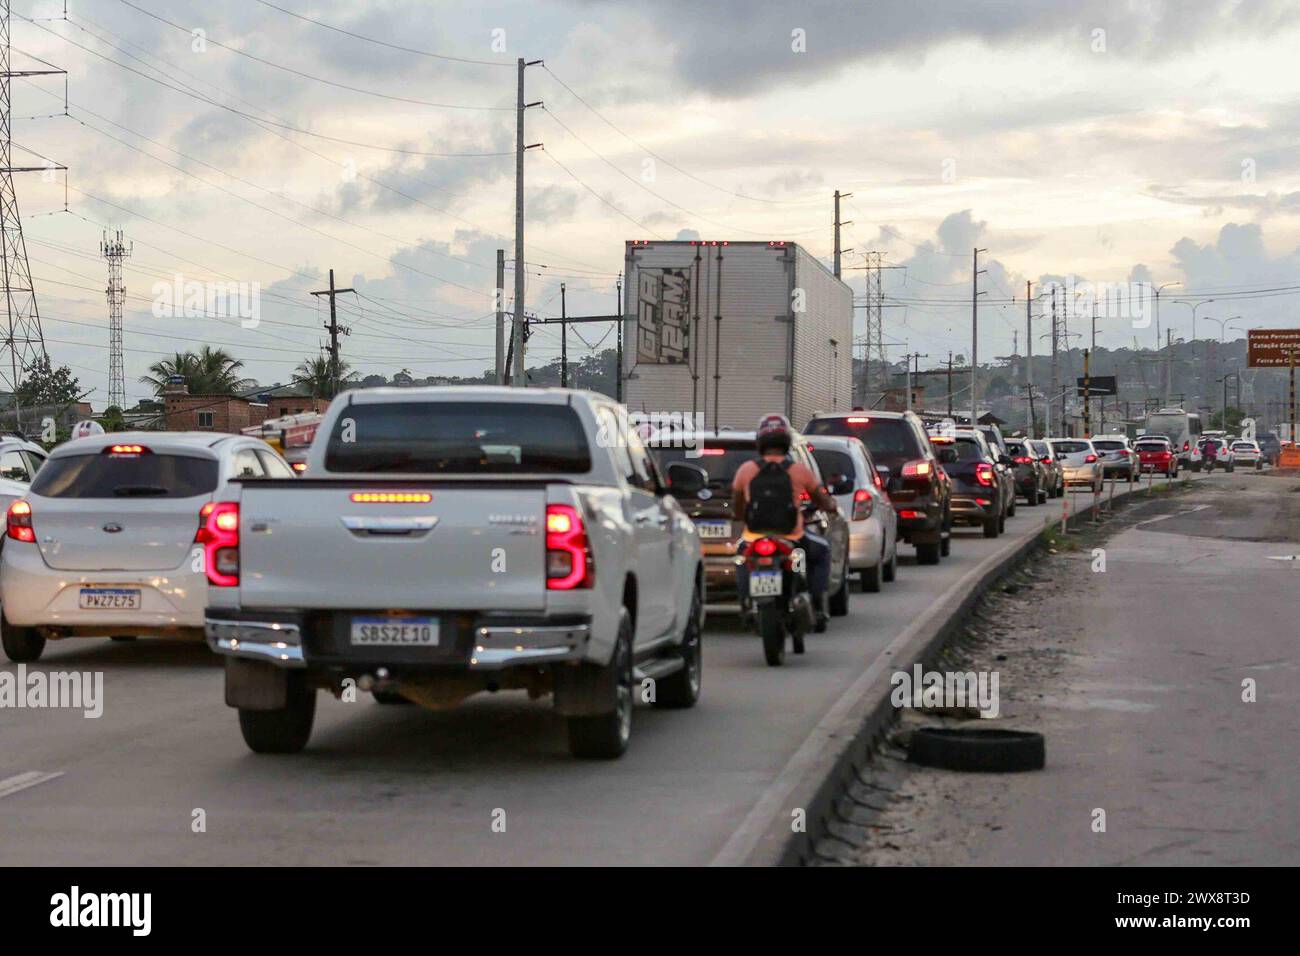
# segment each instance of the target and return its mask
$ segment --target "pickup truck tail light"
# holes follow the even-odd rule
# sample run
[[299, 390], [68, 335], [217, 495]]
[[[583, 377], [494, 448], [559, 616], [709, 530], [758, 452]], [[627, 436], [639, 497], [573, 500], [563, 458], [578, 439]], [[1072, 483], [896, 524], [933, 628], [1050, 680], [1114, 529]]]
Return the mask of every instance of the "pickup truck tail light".
[[874, 500], [867, 489], [858, 489], [853, 496], [852, 521], [865, 520], [871, 516], [874, 506]]
[[992, 465], [986, 462], [981, 462], [976, 465], [975, 475], [976, 480], [981, 486], [991, 487], [994, 482], [994, 470]]
[[932, 464], [927, 460], [922, 459], [907, 462], [903, 466], [901, 473], [902, 477], [906, 478], [913, 477], [924, 477], [930, 475], [932, 471]]
[[567, 590], [592, 587], [594, 582], [594, 568], [589, 549], [583, 521], [577, 510], [571, 506], [562, 504], [548, 504], [546, 514], [546, 556], [547, 588], [551, 590]]
[[233, 587], [239, 585], [239, 504], [234, 502], [211, 502], [204, 505], [200, 512], [201, 523], [195, 538], [195, 543], [204, 545], [205, 569], [210, 586]]
[[35, 535], [32, 523], [32, 510], [30, 504], [21, 498], [12, 502], [7, 512], [7, 525], [6, 534], [8, 538], [30, 543], [35, 541]]

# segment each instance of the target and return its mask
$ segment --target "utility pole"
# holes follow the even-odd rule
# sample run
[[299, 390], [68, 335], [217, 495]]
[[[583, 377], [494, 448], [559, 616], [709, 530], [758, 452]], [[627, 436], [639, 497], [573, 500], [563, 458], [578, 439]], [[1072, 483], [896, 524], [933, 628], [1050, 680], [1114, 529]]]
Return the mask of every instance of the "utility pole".
[[[1051, 330], [1050, 334], [1051, 348], [1051, 369], [1050, 390], [1045, 402], [1045, 426], [1047, 434], [1050, 438], [1053, 431], [1051, 412], [1051, 401], [1061, 394], [1059, 360], [1059, 350], [1060, 329], [1057, 305], [1057, 288], [1053, 282], [1051, 301]], [[1060, 400], [1064, 407], [1064, 397], [1060, 396]]]
[[24, 78], [67, 73], [59, 68], [11, 70], [10, 0], [0, 0], [0, 142], [0, 266], [3, 276], [3, 294], [7, 320], [0, 332], [0, 383], [13, 395], [14, 425], [20, 432], [24, 424], [16, 390], [33, 364], [47, 356], [12, 174], [23, 172], [46, 172], [67, 169], [48, 160], [41, 166], [16, 166], [12, 164], [11, 83], [12, 78]]
[[1032, 325], [1032, 282], [1026, 280], [1026, 337], [1027, 345], [1025, 381], [1030, 404], [1030, 414], [1026, 434], [1029, 439], [1034, 439], [1033, 388], [1032, 363], [1032, 342], [1033, 338]]
[[124, 410], [126, 406], [123, 355], [123, 311], [126, 291], [122, 276], [122, 260], [131, 255], [133, 244], [129, 245], [124, 242], [122, 230], [118, 229], [112, 237], [105, 231], [101, 244], [101, 254], [108, 262], [109, 279], [106, 291], [109, 308], [110, 347], [109, 352], [109, 406]]
[[562, 282], [560, 287], [561, 299], [561, 387], [568, 388], [567, 347], [567, 322], [563, 320], [567, 319], [566, 294], [566, 284]]
[[542, 60], [528, 61], [521, 57], [517, 61], [516, 157], [515, 212], [514, 296], [512, 322], [513, 368], [512, 384], [517, 387], [526, 387], [525, 356], [526, 322], [525, 305], [525, 281], [526, 267], [524, 241], [524, 154], [527, 149], [535, 148], [541, 144], [524, 145], [524, 113], [527, 108], [541, 105], [541, 101], [533, 103], [524, 103], [525, 67], [541, 64]]
[[911, 371], [912, 367], [911, 360], [911, 353], [904, 354], [905, 372], [905, 409], [910, 411], [912, 407], [912, 402]]
[[841, 278], [841, 258], [842, 252], [840, 226], [851, 224], [852, 221], [842, 222], [840, 216], [840, 203], [841, 199], [852, 197], [851, 193], [840, 193], [837, 189], [834, 193], [834, 201], [833, 274], [837, 279]]
[[947, 366], [947, 415], [951, 420], [953, 413], [953, 353], [951, 350], [948, 355]]
[[314, 296], [327, 295], [329, 299], [330, 319], [324, 327], [330, 334], [330, 343], [328, 350], [330, 365], [331, 398], [336, 397], [340, 390], [341, 383], [340, 368], [339, 335], [350, 335], [350, 328], [337, 326], [336, 299], [338, 294], [356, 292], [351, 288], [337, 289], [335, 286], [334, 269], [329, 269], [329, 290], [315, 291], [309, 293]]
[[1083, 415], [1084, 439], [1091, 439], [1091, 423], [1089, 394], [1090, 390], [1090, 366], [1091, 350], [1085, 348], [1083, 358]]
[[504, 317], [505, 313], [504, 268], [505, 249], [498, 249], [496, 261], [495, 314], [495, 376], [497, 386], [504, 385], [505, 381], [505, 336]]
[[623, 379], [624, 375], [623, 366], [624, 362], [623, 355], [624, 329], [626, 314], [623, 293], [623, 277], [620, 271], [616, 283], [616, 293], [618, 301], [618, 314], [622, 317], [617, 324], [616, 335], [616, 401], [620, 403], [623, 401]]
[[978, 268], [978, 257], [980, 253], [987, 250], [975, 248], [973, 252], [972, 283], [972, 334], [971, 367], [971, 412], [970, 425], [973, 429], [977, 425], [978, 409], [978, 393], [977, 389], [978, 361], [978, 298], [982, 294], [978, 289], [978, 276], [985, 271]]

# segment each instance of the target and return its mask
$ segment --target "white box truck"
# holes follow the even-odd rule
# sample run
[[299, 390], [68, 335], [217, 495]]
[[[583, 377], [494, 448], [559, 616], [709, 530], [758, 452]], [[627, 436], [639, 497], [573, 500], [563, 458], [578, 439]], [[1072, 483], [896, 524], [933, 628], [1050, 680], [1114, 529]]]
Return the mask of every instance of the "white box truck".
[[786, 241], [669, 241], [635, 240], [626, 243], [625, 257], [623, 374], [625, 403], [631, 413], [660, 414], [690, 413], [700, 427], [751, 429], [763, 413], [782, 412], [801, 430], [815, 412], [850, 409], [852, 390], [853, 297], [851, 289], [805, 249]]

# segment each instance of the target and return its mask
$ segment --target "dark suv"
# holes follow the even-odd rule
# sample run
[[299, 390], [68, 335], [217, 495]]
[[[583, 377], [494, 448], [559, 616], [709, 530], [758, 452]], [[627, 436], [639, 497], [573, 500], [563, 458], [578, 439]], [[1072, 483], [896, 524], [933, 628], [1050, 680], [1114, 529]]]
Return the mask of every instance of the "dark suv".
[[[943, 468], [939, 452], [932, 444], [920, 419], [912, 412], [874, 411], [818, 414], [807, 425], [805, 436], [838, 435], [858, 438], [868, 447], [898, 516], [898, 535], [915, 547], [919, 564], [936, 564], [949, 553], [952, 523], [951, 482]], [[948, 459], [955, 453], [948, 447], [943, 455]]]
[[997, 470], [998, 453], [989, 445], [982, 431], [958, 430], [950, 435], [934, 436], [933, 441], [940, 445], [947, 444], [956, 451], [955, 461], [942, 465], [952, 481], [952, 507], [955, 521], [971, 525], [982, 526], [986, 538], [997, 538], [1005, 529], [1007, 503], [1008, 491]]

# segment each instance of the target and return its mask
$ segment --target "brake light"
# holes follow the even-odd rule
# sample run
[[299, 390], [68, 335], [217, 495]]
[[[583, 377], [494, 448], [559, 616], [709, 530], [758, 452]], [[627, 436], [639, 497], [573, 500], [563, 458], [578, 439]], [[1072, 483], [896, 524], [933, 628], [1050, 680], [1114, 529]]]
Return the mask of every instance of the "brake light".
[[1051, 462], [1051, 456], [1044, 456], [1039, 459], [1040, 462], [1047, 463]]
[[1098, 460], [1098, 456], [1094, 454], [1089, 454], [1084, 458], [1085, 463], [1094, 463]]
[[297, 462], [293, 462], [290, 466], [295, 473], [301, 474], [305, 472], [307, 468], [306, 462], [301, 461]]
[[203, 523], [196, 534], [195, 543], [202, 544], [204, 548], [206, 575], [211, 586], [231, 587], [239, 585], [239, 504], [235, 502], [218, 502], [205, 504], [199, 513]]
[[981, 462], [976, 465], [975, 476], [977, 481], [980, 485], [992, 487], [994, 480], [994, 473], [992, 465], [986, 462]]
[[114, 456], [135, 457], [144, 454], [150, 454], [151, 450], [148, 447], [137, 444], [114, 444], [105, 447], [102, 453]]
[[769, 557], [775, 554], [778, 548], [776, 541], [770, 538], [764, 538], [756, 541], [753, 546], [755, 554], [765, 557]]
[[1033, 464], [1034, 459], [1030, 457], [1021, 456], [1013, 459], [1018, 464]]
[[432, 493], [424, 492], [352, 492], [348, 498], [354, 503], [427, 503], [432, 501]]
[[807, 503], [811, 501], [811, 494], [807, 491], [802, 491], [799, 495], [799, 501], [801, 505]]
[[1190, 450], [1190, 442], [1185, 440], [1183, 447], [1183, 451], [1186, 451]]
[[865, 489], [858, 489], [853, 496], [853, 501], [852, 520], [864, 520], [870, 517], [873, 511], [874, 505], [874, 500], [869, 491]]
[[904, 509], [898, 511], [898, 517], [904, 519], [916, 519], [922, 517], [921, 513], [915, 510]]
[[30, 543], [35, 541], [35, 536], [32, 524], [32, 510], [30, 505], [26, 500], [18, 499], [11, 504], [7, 512], [7, 537], [16, 540]]
[[903, 467], [901, 473], [903, 477], [923, 477], [929, 475], [932, 470], [932, 466], [928, 460], [917, 460], [908, 462]]
[[860, 416], [855, 416], [846, 418], [847, 423], [856, 425], [869, 423], [870, 419], [868, 417]]
[[567, 590], [592, 587], [594, 579], [594, 568], [588, 548], [588, 542], [581, 516], [572, 506], [561, 504], [548, 504], [546, 512], [546, 550], [547, 588], [551, 590]]
[[700, 454], [704, 456], [721, 456], [726, 454], [726, 449], [722, 448], [705, 448], [700, 450]]

